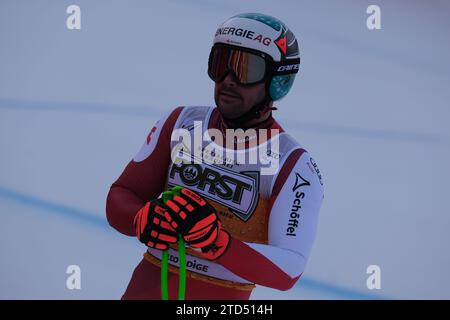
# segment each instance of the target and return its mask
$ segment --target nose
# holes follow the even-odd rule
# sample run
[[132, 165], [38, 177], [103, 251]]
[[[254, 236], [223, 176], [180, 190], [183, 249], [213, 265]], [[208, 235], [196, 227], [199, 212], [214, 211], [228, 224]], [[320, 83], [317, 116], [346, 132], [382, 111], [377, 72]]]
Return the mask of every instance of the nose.
[[229, 72], [226, 76], [223, 81], [223, 84], [227, 86], [231, 86], [233, 87], [237, 85], [233, 76], [231, 72]]

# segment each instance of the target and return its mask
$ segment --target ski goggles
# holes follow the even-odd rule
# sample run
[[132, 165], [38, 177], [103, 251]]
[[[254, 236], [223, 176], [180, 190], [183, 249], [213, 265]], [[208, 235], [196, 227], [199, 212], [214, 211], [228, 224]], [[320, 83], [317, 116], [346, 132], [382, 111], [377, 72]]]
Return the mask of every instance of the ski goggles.
[[253, 85], [265, 82], [269, 78], [273, 76], [278, 75], [297, 73], [300, 62], [300, 58], [286, 60], [279, 62], [274, 62], [272, 58], [264, 53], [245, 48], [237, 47], [226, 45], [214, 45], [209, 56], [208, 67], [208, 74], [211, 79], [216, 82], [222, 82], [228, 73], [232, 73], [236, 81], [241, 85]]

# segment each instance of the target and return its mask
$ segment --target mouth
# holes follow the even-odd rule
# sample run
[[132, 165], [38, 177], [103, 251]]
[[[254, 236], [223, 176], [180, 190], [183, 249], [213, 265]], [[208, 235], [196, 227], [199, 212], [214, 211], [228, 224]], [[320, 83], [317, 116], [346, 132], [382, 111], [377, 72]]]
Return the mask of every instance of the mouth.
[[241, 98], [238, 95], [231, 92], [226, 91], [222, 91], [221, 93], [220, 91], [220, 95], [231, 98]]

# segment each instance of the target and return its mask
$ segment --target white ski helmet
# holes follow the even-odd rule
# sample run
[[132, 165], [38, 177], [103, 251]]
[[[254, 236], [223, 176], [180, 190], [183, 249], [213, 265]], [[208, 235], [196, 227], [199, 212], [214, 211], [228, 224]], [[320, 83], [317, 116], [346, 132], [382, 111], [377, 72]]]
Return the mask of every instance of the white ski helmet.
[[[279, 100], [287, 94], [292, 86], [300, 64], [299, 49], [297, 41], [294, 35], [283, 22], [276, 18], [264, 14], [256, 13], [243, 13], [234, 16], [222, 23], [218, 28], [215, 35], [211, 52], [212, 53], [216, 45], [222, 45], [247, 49], [263, 53], [270, 57], [266, 66], [265, 77], [267, 94], [267, 98], [272, 101]], [[211, 53], [210, 56], [208, 72], [210, 75], [211, 61]]]

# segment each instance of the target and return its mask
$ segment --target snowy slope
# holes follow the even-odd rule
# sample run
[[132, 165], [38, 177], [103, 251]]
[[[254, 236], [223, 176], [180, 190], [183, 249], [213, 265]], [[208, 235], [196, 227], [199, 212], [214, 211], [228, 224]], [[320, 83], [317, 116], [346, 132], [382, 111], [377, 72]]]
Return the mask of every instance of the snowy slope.
[[[179, 105], [213, 104], [213, 84], [206, 74], [207, 60], [214, 31], [218, 24], [233, 14], [252, 11], [268, 13], [283, 19], [299, 38], [302, 55], [302, 69], [290, 94], [279, 102], [275, 116], [288, 132], [298, 139], [314, 156], [325, 179], [325, 200], [321, 213], [317, 238], [303, 279], [291, 290], [284, 292], [258, 287], [251, 298], [258, 299], [281, 299], [450, 298], [449, 203], [446, 199], [450, 177], [450, 133], [449, 122], [450, 46], [448, 39], [450, 7], [446, 1], [378, 1], [382, 11], [382, 31], [368, 31], [365, 25], [368, 1], [273, 1], [246, 2], [242, 1], [76, 1], [82, 11], [82, 30], [70, 31], [65, 28], [66, 10], [71, 1], [0, 1], [0, 299], [116, 299], [120, 297], [144, 249], [136, 240], [120, 235], [106, 224], [104, 206], [109, 187], [142, 144], [154, 122], [164, 113]], [[82, 272], [81, 291], [66, 289], [66, 267], [73, 264], [80, 265]], [[366, 289], [366, 267], [373, 264], [380, 265], [382, 273], [382, 290]]]

